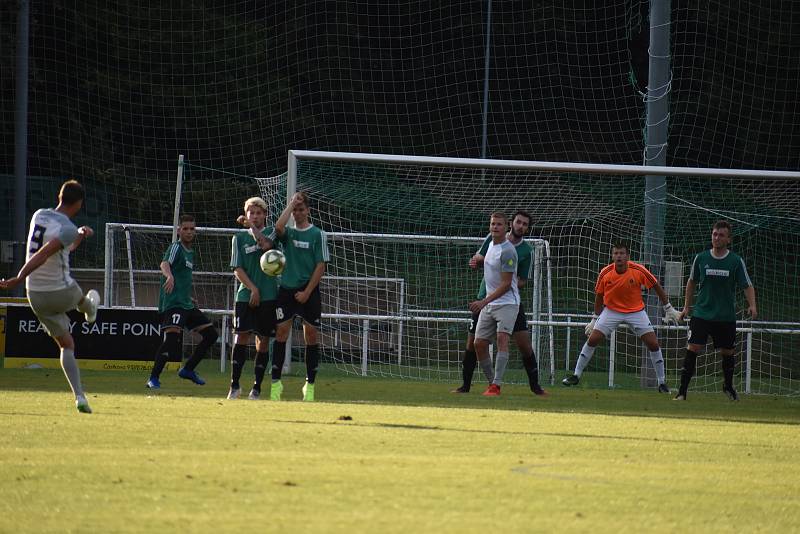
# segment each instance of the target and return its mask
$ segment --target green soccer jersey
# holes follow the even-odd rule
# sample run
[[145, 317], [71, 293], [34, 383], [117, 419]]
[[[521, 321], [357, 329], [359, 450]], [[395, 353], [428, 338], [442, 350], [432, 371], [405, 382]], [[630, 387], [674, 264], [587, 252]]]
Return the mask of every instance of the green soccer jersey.
[[327, 234], [313, 224], [301, 230], [296, 228], [286, 227], [286, 231], [279, 239], [283, 246], [283, 250], [286, 258], [286, 266], [281, 279], [281, 286], [285, 288], [294, 289], [305, 286], [310, 279], [317, 265], [321, 262], [328, 262], [330, 258], [327, 243]]
[[729, 251], [723, 259], [716, 258], [711, 254], [711, 250], [706, 250], [695, 257], [692, 267], [690, 277], [697, 285], [696, 296], [692, 316], [711, 321], [736, 321], [736, 287], [744, 288], [753, 286], [741, 257], [734, 253]]
[[[532, 275], [532, 254], [533, 248], [524, 239], [514, 246], [518, 256], [518, 262], [517, 275], [519, 279], [530, 279]], [[492, 241], [491, 234], [484, 241], [477, 253], [483, 256], [485, 255]], [[485, 279], [482, 279], [479, 288], [477, 299], [480, 300], [486, 297], [486, 290]]]
[[173, 291], [169, 293], [164, 292], [164, 283], [166, 279], [162, 275], [161, 280], [159, 300], [159, 312], [164, 312], [174, 308], [191, 309], [195, 307], [191, 297], [192, 293], [192, 280], [194, 256], [194, 251], [183, 246], [179, 241], [175, 241], [166, 251], [161, 261], [169, 263], [174, 282]]
[[[249, 278], [258, 288], [261, 302], [277, 299], [277, 278], [266, 275], [260, 268], [260, 259], [263, 252], [253, 236], [248, 229], [235, 234], [232, 239], [231, 260], [230, 265], [231, 269], [242, 268]], [[244, 284], [240, 283], [236, 295], [236, 302], [249, 302], [251, 295], [251, 291]], [[262, 235], [274, 243], [276, 238], [274, 230], [270, 228], [263, 228]]]

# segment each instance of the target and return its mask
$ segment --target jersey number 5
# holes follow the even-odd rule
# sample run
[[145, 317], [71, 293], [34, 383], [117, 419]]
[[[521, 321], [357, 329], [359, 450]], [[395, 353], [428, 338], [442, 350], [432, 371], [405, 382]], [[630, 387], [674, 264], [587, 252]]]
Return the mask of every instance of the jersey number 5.
[[43, 246], [44, 242], [44, 236], [46, 228], [40, 225], [34, 225], [33, 231], [31, 237], [29, 245], [29, 253], [35, 253]]

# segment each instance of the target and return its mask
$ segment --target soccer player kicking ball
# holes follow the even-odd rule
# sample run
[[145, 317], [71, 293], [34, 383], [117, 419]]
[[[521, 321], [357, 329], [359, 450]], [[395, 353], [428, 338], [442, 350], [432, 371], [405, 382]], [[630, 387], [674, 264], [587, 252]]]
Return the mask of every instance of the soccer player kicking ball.
[[[283, 388], [281, 380], [282, 367], [285, 359], [286, 345], [295, 315], [302, 317], [306, 348], [305, 357], [307, 374], [305, 383], [302, 389], [304, 401], [315, 401], [315, 380], [319, 364], [318, 330], [320, 326], [321, 310], [321, 299], [319, 285], [329, 258], [326, 233], [309, 221], [309, 198], [304, 192], [296, 192], [276, 222], [275, 230], [286, 258], [286, 267], [281, 278], [276, 312], [277, 328], [272, 370], [271, 400], [280, 400]], [[295, 227], [287, 227], [290, 216], [294, 217]]]
[[748, 312], [754, 320], [757, 316], [757, 309], [755, 291], [742, 258], [729, 250], [732, 227], [728, 221], [720, 220], [713, 225], [711, 239], [713, 248], [702, 252], [695, 257], [686, 287], [685, 305], [680, 315], [681, 320], [689, 314], [697, 289], [697, 299], [690, 321], [690, 335], [681, 373], [681, 383], [675, 400], [686, 400], [690, 381], [695, 372], [697, 356], [703, 350], [710, 335], [721, 354], [724, 384], [723, 391], [731, 401], [738, 401], [738, 395], [733, 386], [733, 377], [735, 364], [736, 310], [735, 296], [737, 287], [742, 287], [748, 303]]
[[[490, 216], [490, 233], [492, 240], [483, 259], [484, 277], [487, 294], [485, 298], [468, 303], [473, 314], [479, 313], [475, 336], [475, 349], [478, 362], [484, 374], [490, 383], [483, 396], [499, 396], [503, 378], [509, 358], [508, 351], [510, 337], [518, 314], [520, 301], [517, 283], [517, 266], [518, 260], [515, 248], [506, 237], [507, 218], [504, 213], [496, 212]], [[489, 341], [495, 338], [498, 349], [494, 371], [488, 353]]]
[[195, 219], [190, 215], [182, 215], [179, 221], [178, 240], [170, 245], [163, 256], [160, 267], [162, 273], [158, 308], [161, 319], [162, 341], [154, 358], [154, 365], [145, 387], [151, 389], [160, 389], [160, 375], [169, 359], [181, 360], [182, 330], [196, 331], [201, 337], [191, 356], [177, 373], [179, 377], [193, 382], [198, 385], [204, 385], [205, 381], [194, 370], [218, 337], [218, 333], [209, 319], [200, 311], [192, 297], [192, 283], [194, 260], [194, 253], [192, 246], [196, 234]]
[[84, 239], [93, 236], [93, 230], [86, 225], [78, 229], [71, 220], [81, 209], [85, 195], [83, 186], [73, 179], [62, 184], [58, 197], [59, 203], [55, 209], [41, 209], [36, 211], [31, 219], [27, 241], [27, 260], [16, 276], [6, 280], [0, 280], [0, 289], [12, 289], [25, 280], [29, 303], [36, 316], [60, 348], [60, 360], [63, 371], [75, 397], [76, 406], [79, 412], [86, 413], [92, 412], [82, 388], [79, 369], [75, 357], [75, 344], [69, 328], [69, 319], [66, 312], [76, 309], [84, 314], [88, 324], [95, 321], [100, 297], [96, 290], [91, 290], [84, 296], [81, 289], [70, 274], [69, 254], [79, 246]]
[[[532, 263], [531, 258], [532, 248], [524, 239], [529, 229], [531, 217], [527, 212], [521, 210], [516, 212], [512, 218], [511, 230], [505, 236], [515, 248], [518, 258], [517, 279], [518, 287], [521, 291], [531, 274]], [[531, 391], [538, 396], [548, 395], [539, 383], [538, 364], [532, 347], [524, 309], [520, 300], [519, 310], [513, 329], [512, 336], [522, 356], [523, 365], [527, 375]], [[464, 353], [462, 365], [462, 385], [452, 391], [454, 393], [468, 393], [471, 388], [472, 379], [477, 363], [477, 358], [474, 346], [475, 330], [479, 317], [479, 313], [473, 313], [467, 337], [467, 345]], [[484, 258], [492, 239], [491, 233], [484, 241], [481, 247], [469, 261], [470, 268], [475, 269], [483, 266]], [[482, 279], [477, 297], [479, 301], [486, 296], [486, 281]]]
[[249, 229], [239, 232], [232, 237], [231, 267], [240, 283], [237, 291], [233, 322], [235, 335], [232, 357], [231, 384], [227, 399], [235, 399], [240, 397], [240, 379], [247, 357], [247, 348], [253, 333], [256, 337], [255, 380], [248, 398], [257, 401], [261, 395], [262, 384], [269, 358], [269, 342], [275, 331], [275, 316], [277, 292], [276, 278], [266, 275], [260, 267], [260, 258], [264, 251], [273, 248], [275, 233], [273, 229], [266, 227], [267, 205], [263, 198], [253, 197], [246, 200], [244, 204], [244, 217], [238, 220]]
[[621, 322], [627, 323], [641, 339], [648, 349], [650, 358], [654, 366], [658, 385], [658, 393], [670, 393], [666, 384], [664, 360], [656, 335], [648, 317], [644, 310], [645, 306], [642, 297], [641, 288], [654, 289], [663, 305], [665, 323], [677, 323], [680, 315], [671, 305], [665, 292], [657, 280], [644, 266], [631, 261], [628, 246], [620, 243], [615, 243], [612, 248], [612, 263], [601, 270], [596, 283], [595, 292], [594, 316], [584, 329], [588, 339], [582, 348], [575, 367], [575, 373], [562, 379], [562, 384], [566, 386], [577, 385], [599, 342], [613, 332]]

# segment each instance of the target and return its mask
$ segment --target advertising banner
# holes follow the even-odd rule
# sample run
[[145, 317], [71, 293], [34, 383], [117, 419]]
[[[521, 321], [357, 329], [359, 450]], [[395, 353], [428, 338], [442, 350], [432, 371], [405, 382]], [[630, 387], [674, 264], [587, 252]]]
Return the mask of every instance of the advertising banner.
[[[75, 311], [68, 313], [71, 333], [75, 341], [75, 354], [81, 368], [142, 371], [152, 369], [154, 354], [160, 343], [160, 326], [156, 311], [124, 309], [101, 309], [98, 313], [96, 323], [87, 324], [82, 313]], [[4, 310], [4, 351], [6, 367], [26, 367], [38, 365], [56, 368], [60, 367], [60, 354], [56, 342], [50, 337], [29, 306], [9, 305]], [[177, 369], [180, 362], [176, 359], [174, 363], [169, 363], [166, 369]]]

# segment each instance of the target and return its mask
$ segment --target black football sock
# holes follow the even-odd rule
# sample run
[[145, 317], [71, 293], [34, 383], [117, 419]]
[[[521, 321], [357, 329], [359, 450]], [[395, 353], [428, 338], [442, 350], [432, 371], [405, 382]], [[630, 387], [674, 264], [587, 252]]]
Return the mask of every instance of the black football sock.
[[272, 362], [271, 375], [272, 381], [277, 381], [281, 379], [283, 365], [284, 365], [286, 354], [286, 342], [275, 341], [273, 347]]
[[477, 366], [477, 358], [475, 350], [465, 349], [462, 364], [462, 378], [463, 382], [462, 387], [467, 391], [471, 388], [471, 384], [475, 370]]
[[735, 354], [730, 356], [722, 356], [722, 367], [724, 380], [724, 384], [727, 389], [733, 389], [733, 378], [735, 367]]
[[269, 359], [269, 352], [257, 352], [255, 362], [255, 376], [254, 389], [260, 390], [262, 384], [266, 369]]
[[680, 395], [686, 396], [690, 381], [694, 374], [696, 369], [697, 353], [687, 349], [682, 368], [681, 373], [679, 392]]
[[309, 384], [314, 384], [319, 365], [319, 345], [307, 345], [305, 353], [307, 374], [306, 379]]
[[164, 334], [164, 340], [159, 347], [156, 353], [154, 365], [151, 374], [151, 378], [158, 379], [169, 359], [174, 361], [180, 359], [180, 344], [181, 334], [177, 332], [168, 332]]
[[184, 367], [188, 370], [193, 371], [205, 355], [210, 347], [215, 343], [218, 337], [218, 333], [214, 327], [210, 326], [200, 331], [199, 333], [202, 337], [201, 341], [196, 346], [190, 358], [186, 362]]
[[232, 351], [231, 380], [231, 389], [240, 389], [239, 381], [247, 358], [248, 348], [246, 345], [239, 344], [235, 344]]
[[533, 391], [539, 387], [539, 379], [538, 364], [534, 353], [532, 350], [529, 354], [523, 355], [522, 359], [524, 368], [528, 377], [530, 389]]

